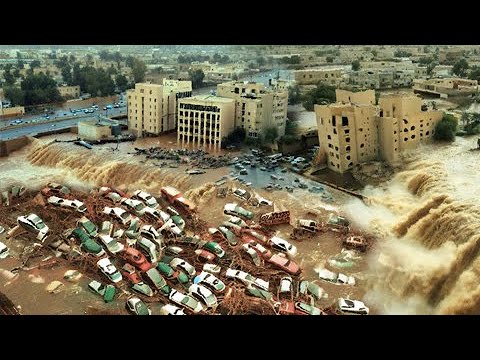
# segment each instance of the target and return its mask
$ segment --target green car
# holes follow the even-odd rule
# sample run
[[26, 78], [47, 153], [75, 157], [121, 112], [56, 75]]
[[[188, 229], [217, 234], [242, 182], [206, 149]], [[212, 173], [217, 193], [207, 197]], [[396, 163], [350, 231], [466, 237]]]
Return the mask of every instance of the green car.
[[147, 296], [150, 297], [154, 295], [153, 291], [150, 286], [142, 282], [134, 284], [133, 283], [132, 290], [133, 290], [139, 293]]
[[238, 242], [236, 238], [234, 233], [227, 228], [223, 226], [219, 226], [219, 228], [218, 228], [221, 232], [226, 238], [230, 246], [234, 246], [238, 244]]
[[203, 248], [215, 254], [217, 257], [222, 258], [225, 254], [225, 252], [217, 242], [210, 242], [212, 241], [205, 243], [203, 246]]
[[252, 286], [248, 286], [245, 290], [247, 294], [269, 301], [271, 300], [273, 296], [272, 293], [269, 292], [261, 289], [258, 289]]
[[174, 275], [175, 272], [173, 268], [169, 265], [163, 262], [159, 262], [157, 265], [157, 267], [158, 271], [168, 279], [172, 279]]
[[73, 236], [79, 240], [80, 240], [81, 244], [81, 248], [85, 250], [85, 251], [95, 255], [98, 257], [103, 256], [105, 253], [104, 249], [94, 240], [89, 237], [85, 231], [81, 228], [75, 228], [72, 233], [72, 237]]
[[322, 311], [318, 308], [307, 304], [302, 302], [296, 302], [295, 304], [295, 308], [299, 311], [309, 315], [321, 315], [322, 313]]
[[164, 279], [156, 268], [151, 268], [145, 273], [146, 275], [157, 289], [161, 291], [163, 294], [168, 295], [170, 292], [170, 288], [167, 284], [165, 279]]
[[151, 315], [151, 311], [146, 304], [137, 297], [132, 297], [127, 300], [126, 307], [130, 312], [136, 315]]
[[86, 232], [88, 236], [92, 237], [96, 237], [98, 233], [98, 229], [96, 225], [86, 217], [83, 217], [77, 221], [77, 226], [82, 229]]
[[189, 285], [190, 281], [190, 280], [187, 275], [183, 272], [179, 270], [176, 276], [176, 280], [182, 285], [186, 286]]
[[125, 232], [125, 234], [128, 238], [133, 239], [137, 239], [140, 234], [140, 220], [137, 218], [133, 218], [135, 219], [132, 219], [128, 228]]
[[93, 292], [103, 297], [104, 301], [107, 303], [113, 301], [115, 294], [116, 290], [114, 286], [109, 284], [110, 285], [106, 285], [99, 282], [95, 280], [93, 280], [88, 284], [88, 288]]
[[253, 219], [254, 215], [253, 213], [239, 206], [238, 207], [236, 203], [227, 203], [224, 207], [224, 213], [230, 215], [234, 216], [243, 217], [250, 220]]

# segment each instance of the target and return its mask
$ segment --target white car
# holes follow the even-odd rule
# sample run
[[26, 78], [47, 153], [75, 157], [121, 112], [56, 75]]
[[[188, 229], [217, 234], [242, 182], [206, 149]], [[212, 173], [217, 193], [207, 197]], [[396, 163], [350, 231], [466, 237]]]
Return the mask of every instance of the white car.
[[164, 225], [160, 228], [158, 230], [161, 234], [165, 231], [168, 231], [177, 236], [181, 236], [183, 233], [183, 231], [174, 223], [172, 219], [169, 219], [168, 221], [164, 223]]
[[320, 279], [339, 285], [355, 285], [355, 278], [352, 276], [347, 276], [343, 274], [337, 274], [327, 269], [319, 269], [318, 272]]
[[277, 250], [281, 251], [285, 253], [291, 257], [295, 257], [297, 254], [297, 248], [289, 242], [288, 241], [276, 236], [274, 236], [270, 239], [270, 243], [271, 247]]
[[48, 203], [59, 206], [64, 207], [69, 207], [74, 209], [78, 211], [79, 212], [85, 212], [87, 209], [83, 202], [82, 202], [78, 200], [74, 200], [64, 199], [59, 197], [53, 196], [51, 196], [47, 199]]
[[102, 258], [96, 263], [99, 268], [112, 282], [117, 283], [122, 280], [122, 276], [118, 270], [116, 268], [111, 262], [109, 258]]
[[121, 199], [121, 204], [126, 206], [131, 210], [138, 216], [141, 216], [145, 214], [147, 208], [145, 204], [141, 201], [134, 199], [126, 198]]
[[255, 195], [257, 196], [255, 197], [258, 202], [259, 206], [273, 206], [273, 202], [264, 198], [259, 195]]
[[146, 192], [141, 190], [138, 190], [133, 193], [133, 197], [137, 198], [141, 200], [148, 206], [154, 209], [157, 209], [159, 205], [158, 204], [157, 200], [153, 196]]
[[228, 220], [227, 221], [240, 227], [242, 227], [242, 228], [247, 226], [247, 223], [242, 219], [238, 217], [234, 216], [229, 216]]
[[116, 254], [124, 250], [124, 245], [108, 235], [100, 233], [99, 235], [98, 233], [98, 237], [105, 246], [110, 253], [115, 254]]
[[256, 278], [249, 274], [243, 271], [239, 270], [232, 269], [228, 268], [226, 272], [226, 276], [229, 278], [237, 279], [241, 281], [246, 285], [254, 285], [262, 289], [263, 290], [268, 291], [269, 287], [269, 282], [263, 280], [258, 278]]
[[203, 265], [203, 271], [207, 272], [211, 274], [220, 274], [221, 270], [221, 268], [219, 265], [207, 263]]
[[0, 259], [4, 259], [9, 256], [9, 250], [7, 246], [2, 242], [0, 242]]
[[158, 232], [153, 225], [148, 225], [148, 224], [142, 226], [140, 232], [141, 236], [151, 240], [157, 241], [161, 239], [161, 235]]
[[289, 277], [283, 277], [280, 281], [279, 293], [290, 293], [292, 289], [293, 283], [293, 282], [292, 278], [288, 276]]
[[150, 309], [141, 299], [135, 296], [128, 298], [126, 305], [127, 309], [131, 312], [136, 315], [151, 315], [152, 313]]
[[233, 195], [237, 197], [242, 200], [244, 200], [246, 201], [250, 199], [251, 195], [250, 193], [243, 189], [238, 188], [234, 188], [233, 191]]
[[247, 254], [250, 255], [251, 258], [254, 263], [257, 267], [261, 266], [261, 260], [258, 255], [257, 251], [255, 251], [255, 249], [247, 243], [246, 243], [242, 245], [242, 247]]
[[107, 193], [105, 196], [106, 197], [113, 201], [115, 203], [120, 203], [122, 200], [123, 199], [121, 195], [112, 191], [112, 192]]
[[162, 306], [160, 310], [160, 315], [185, 315], [183, 309], [172, 304], [167, 304], [163, 306]]
[[120, 220], [124, 225], [128, 223], [131, 219], [131, 215], [128, 212], [121, 208], [117, 207], [113, 208], [108, 207], [104, 207], [103, 213], [108, 215], [113, 216]]
[[193, 277], [195, 275], [196, 271], [194, 267], [184, 260], [180, 258], [175, 258], [170, 261], [170, 265], [173, 269], [177, 270], [179, 269], [185, 271], [189, 277]]
[[365, 306], [365, 305], [362, 301], [349, 299], [339, 298], [337, 304], [339, 310], [344, 313], [350, 313], [355, 314], [368, 315], [369, 313], [369, 308]]
[[204, 304], [208, 308], [215, 308], [218, 306], [218, 302], [216, 297], [210, 290], [203, 286], [198, 284], [192, 284], [189, 288], [189, 294]]
[[195, 313], [197, 313], [203, 310], [203, 307], [201, 303], [191, 296], [182, 293], [174, 289], [172, 289], [171, 293], [170, 291], [169, 299], [173, 302], [177, 304], [186, 308]]
[[40, 217], [33, 213], [32, 213], [27, 216], [21, 216], [17, 218], [17, 222], [20, 226], [28, 231], [32, 232], [37, 234], [36, 238], [43, 242], [46, 238], [49, 230], [48, 226], [44, 223]]
[[199, 275], [194, 278], [193, 283], [196, 284], [201, 284], [206, 286], [212, 289], [216, 292], [223, 292], [225, 289], [225, 285], [222, 281], [212, 274], [208, 272], [204, 271], [202, 271]]

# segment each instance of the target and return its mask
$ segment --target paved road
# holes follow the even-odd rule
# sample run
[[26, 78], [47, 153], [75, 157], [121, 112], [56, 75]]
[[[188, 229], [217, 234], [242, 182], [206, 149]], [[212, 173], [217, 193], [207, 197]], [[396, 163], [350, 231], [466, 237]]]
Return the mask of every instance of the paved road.
[[[55, 130], [67, 128], [74, 126], [76, 126], [78, 122], [90, 119], [96, 119], [96, 117], [92, 114], [87, 116], [79, 116], [73, 119], [61, 120], [54, 122], [46, 123], [37, 123], [22, 127], [13, 127], [0, 131], [0, 140], [6, 140], [15, 138], [26, 135], [29, 136], [35, 135], [39, 133]], [[120, 121], [121, 124], [125, 122]]]

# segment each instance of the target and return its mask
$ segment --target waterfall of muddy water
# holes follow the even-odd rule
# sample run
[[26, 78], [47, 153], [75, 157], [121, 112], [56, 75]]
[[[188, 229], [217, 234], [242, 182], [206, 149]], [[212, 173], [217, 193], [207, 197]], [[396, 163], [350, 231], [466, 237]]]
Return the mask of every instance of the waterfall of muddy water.
[[480, 208], [478, 204], [480, 189], [480, 152], [468, 150], [476, 147], [476, 139], [457, 138], [453, 145], [429, 145], [417, 149], [401, 171], [381, 189], [366, 188], [363, 193], [369, 197], [369, 206], [357, 200], [346, 203], [345, 208], [350, 217], [362, 227], [380, 236], [379, 245], [369, 260], [369, 285], [364, 300], [387, 314], [480, 314]]
[[[30, 164], [25, 164], [24, 171], [31, 171], [31, 174], [40, 175], [42, 186], [48, 181], [60, 180], [64, 183], [79, 183], [89, 187], [101, 185], [124, 186], [127, 191], [133, 191], [137, 189], [142, 189], [158, 195], [162, 186], [170, 185], [185, 190], [190, 184], [190, 178], [182, 170], [171, 168], [160, 168], [153, 165], [139, 164], [133, 157], [105, 151], [96, 151], [75, 147], [67, 143], [51, 143], [35, 140], [26, 152], [26, 158]], [[9, 177], [23, 178], [19, 174], [9, 171]], [[30, 168], [31, 164], [36, 167]], [[45, 181], [48, 176], [49, 180]]]

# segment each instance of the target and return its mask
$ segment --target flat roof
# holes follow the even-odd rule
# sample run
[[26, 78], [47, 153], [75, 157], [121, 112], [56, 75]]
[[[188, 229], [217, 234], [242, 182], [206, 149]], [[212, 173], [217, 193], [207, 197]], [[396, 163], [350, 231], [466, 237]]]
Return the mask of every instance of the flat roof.
[[235, 99], [226, 97], [222, 97], [206, 94], [208, 95], [198, 95], [191, 97], [179, 99], [178, 101], [184, 103], [188, 103], [194, 101], [211, 102], [215, 102], [230, 103], [235, 101]]

